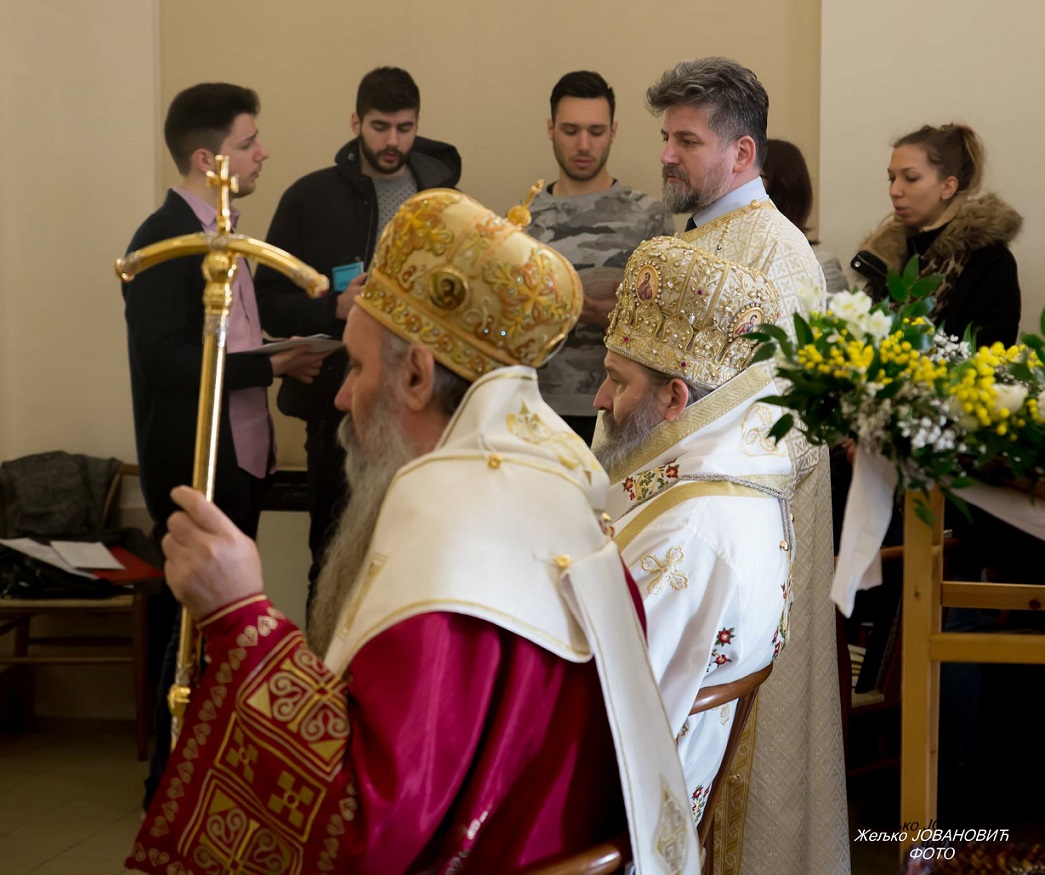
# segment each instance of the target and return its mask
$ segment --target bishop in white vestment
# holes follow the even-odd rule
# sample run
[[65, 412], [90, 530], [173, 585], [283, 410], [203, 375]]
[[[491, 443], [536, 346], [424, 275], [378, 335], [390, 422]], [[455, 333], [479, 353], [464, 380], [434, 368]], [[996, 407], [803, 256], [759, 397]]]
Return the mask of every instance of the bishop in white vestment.
[[604, 417], [597, 452], [612, 480], [606, 508], [614, 522], [617, 545], [640, 591], [647, 616], [649, 651], [685, 772], [695, 827], [699, 822], [727, 743], [735, 704], [691, 716], [689, 712], [701, 687], [733, 682], [766, 666], [781, 652], [787, 639], [794, 543], [790, 512], [793, 466], [785, 443], [778, 444], [766, 435], [782, 411], [761, 399], [777, 393], [769, 367], [748, 365], [757, 346], [749, 332], [779, 320], [780, 299], [768, 278], [675, 238], [659, 237], [643, 243], [629, 260], [606, 338], [606, 380], [595, 400]]

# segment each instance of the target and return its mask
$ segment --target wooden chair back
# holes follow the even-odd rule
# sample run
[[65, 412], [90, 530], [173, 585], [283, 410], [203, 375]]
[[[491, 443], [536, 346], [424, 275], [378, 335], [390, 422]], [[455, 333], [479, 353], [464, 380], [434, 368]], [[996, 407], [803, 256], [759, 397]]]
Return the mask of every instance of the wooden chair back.
[[713, 860], [714, 813], [723, 786], [728, 777], [745, 726], [754, 704], [759, 688], [770, 676], [774, 664], [769, 663], [765, 667], [731, 683], [709, 686], [701, 689], [689, 714], [694, 715], [736, 701], [736, 711], [721, 764], [714, 779], [697, 832], [699, 844], [704, 850], [704, 869], [711, 871]]
[[[752, 709], [758, 689], [772, 673], [772, 663], [734, 682], [706, 687], [700, 690], [690, 711], [693, 715], [736, 701], [736, 712], [724, 755], [706, 804], [702, 821], [698, 828], [698, 841], [703, 849], [702, 871], [711, 871], [713, 856], [713, 830], [714, 810], [722, 784], [728, 774], [745, 725]], [[527, 869], [527, 875], [611, 875], [622, 871], [632, 858], [629, 837], [625, 834], [563, 859]]]
[[526, 875], [609, 875], [623, 871], [625, 864], [631, 861], [632, 857], [629, 835], [625, 832], [613, 839], [599, 844], [578, 853], [557, 861], [532, 867], [526, 870]]

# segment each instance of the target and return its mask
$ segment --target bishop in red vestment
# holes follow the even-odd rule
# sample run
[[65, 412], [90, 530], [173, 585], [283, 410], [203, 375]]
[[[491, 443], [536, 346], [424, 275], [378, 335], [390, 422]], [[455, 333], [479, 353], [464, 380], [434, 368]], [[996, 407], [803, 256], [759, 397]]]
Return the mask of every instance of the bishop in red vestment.
[[[204, 635], [209, 660], [166, 772], [125, 865], [150, 873], [506, 873], [579, 850], [623, 832], [626, 819], [613, 733], [588, 638], [571, 614], [559, 585], [565, 569], [589, 556], [613, 557], [604, 580], [641, 614], [641, 603], [609, 542], [611, 534], [600, 517], [608, 481], [589, 450], [539, 397], [534, 370], [576, 322], [581, 302], [576, 276], [566, 261], [458, 192], [436, 191], [408, 199], [383, 234], [366, 284], [348, 319], [344, 340], [353, 366], [338, 397], [352, 496], [320, 577], [306, 637], [265, 598], [257, 549], [218, 509], [188, 487], [179, 487], [164, 546], [168, 582]], [[664, 801], [654, 843], [669, 872], [686, 872], [685, 819], [658, 778], [656, 802]], [[642, 634], [634, 614], [623, 620]]]

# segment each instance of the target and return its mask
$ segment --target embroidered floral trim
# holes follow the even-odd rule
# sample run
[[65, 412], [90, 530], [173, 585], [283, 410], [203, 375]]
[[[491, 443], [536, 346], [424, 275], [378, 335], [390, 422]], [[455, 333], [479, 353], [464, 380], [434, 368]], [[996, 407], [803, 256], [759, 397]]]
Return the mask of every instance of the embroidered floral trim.
[[677, 460], [672, 460], [664, 465], [627, 477], [622, 483], [622, 487], [632, 501], [643, 501], [663, 490], [679, 477], [679, 472]]
[[775, 659], [789, 640], [789, 616], [794, 597], [791, 577], [790, 573], [786, 580], [781, 586], [783, 605], [780, 621], [773, 637], [774, 650], [772, 659]]
[[716, 642], [713, 648], [710, 661], [707, 670], [709, 672], [715, 667], [724, 665], [733, 662], [733, 659], [726, 654], [727, 649], [733, 647], [733, 639], [735, 635], [735, 627], [730, 628], [724, 628], [719, 631], [716, 637]]
[[699, 825], [702, 818], [711, 787], [705, 787], [702, 784], [693, 791], [691, 798], [691, 807], [694, 825]]

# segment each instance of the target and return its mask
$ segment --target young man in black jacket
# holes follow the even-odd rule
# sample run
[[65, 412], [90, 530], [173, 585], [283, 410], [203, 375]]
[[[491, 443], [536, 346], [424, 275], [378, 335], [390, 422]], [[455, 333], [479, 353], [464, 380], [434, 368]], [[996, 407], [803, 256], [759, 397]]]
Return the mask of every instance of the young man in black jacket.
[[[408, 72], [395, 67], [380, 67], [365, 75], [359, 85], [351, 126], [356, 137], [337, 151], [334, 165], [308, 174], [289, 186], [277, 207], [267, 237], [268, 242], [290, 252], [330, 278], [332, 294], [312, 300], [278, 272], [260, 265], [255, 280], [262, 327], [273, 336], [309, 335], [322, 332], [340, 338], [349, 311], [362, 283], [380, 233], [400, 205], [416, 191], [437, 187], [454, 187], [460, 178], [461, 160], [454, 146], [416, 136], [420, 101], [418, 88]], [[312, 384], [285, 378], [278, 395], [278, 408], [285, 414], [305, 420], [311, 552], [310, 594], [331, 526], [346, 498], [342, 451], [337, 442], [337, 429], [342, 416], [332, 403], [345, 374], [347, 359], [342, 351], [329, 356]]]
[[[169, 260], [153, 266], [123, 286], [137, 455], [145, 504], [155, 524], [153, 538], [158, 544], [176, 507], [170, 497], [171, 488], [192, 481], [204, 324], [202, 255]], [[247, 351], [263, 343], [255, 307], [256, 292], [246, 262], [240, 258], [229, 320], [215, 468], [214, 501], [248, 537], [256, 537], [261, 507], [261, 492], [275, 456], [266, 393], [274, 378], [293, 373], [303, 386], [318, 373], [322, 356], [311, 354], [305, 346], [264, 356]], [[268, 153], [260, 140], [255, 120], [261, 105], [254, 90], [227, 83], [202, 83], [179, 92], [166, 112], [164, 137], [181, 179], [159, 208], [140, 225], [129, 244], [129, 252], [174, 237], [217, 229], [218, 190], [208, 185], [208, 172], [216, 170], [216, 155], [228, 156], [230, 172], [238, 177], [237, 199], [253, 193]], [[167, 597], [154, 603], [156, 631], [170, 638], [160, 671], [157, 695], [156, 751], [146, 786], [146, 808], [168, 759], [170, 717], [165, 696], [174, 679], [180, 613]]]

